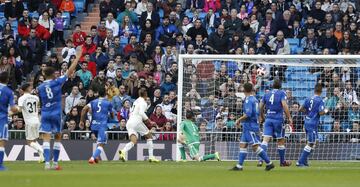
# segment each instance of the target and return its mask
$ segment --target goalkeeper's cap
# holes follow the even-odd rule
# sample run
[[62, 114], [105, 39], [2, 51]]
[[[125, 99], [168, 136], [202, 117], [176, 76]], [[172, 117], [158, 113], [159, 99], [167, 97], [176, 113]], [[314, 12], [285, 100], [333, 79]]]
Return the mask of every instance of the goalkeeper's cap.
[[194, 118], [194, 112], [191, 110], [186, 110], [186, 119], [190, 119]]

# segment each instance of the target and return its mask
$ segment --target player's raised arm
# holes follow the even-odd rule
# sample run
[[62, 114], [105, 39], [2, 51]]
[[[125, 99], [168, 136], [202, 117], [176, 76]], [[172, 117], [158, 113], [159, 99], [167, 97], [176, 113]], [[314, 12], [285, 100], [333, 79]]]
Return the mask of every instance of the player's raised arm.
[[77, 46], [76, 53], [76, 59], [73, 61], [68, 70], [66, 73], [68, 77], [74, 73], [78, 64], [79, 61], [82, 55], [82, 48], [80, 45], [78, 48]]

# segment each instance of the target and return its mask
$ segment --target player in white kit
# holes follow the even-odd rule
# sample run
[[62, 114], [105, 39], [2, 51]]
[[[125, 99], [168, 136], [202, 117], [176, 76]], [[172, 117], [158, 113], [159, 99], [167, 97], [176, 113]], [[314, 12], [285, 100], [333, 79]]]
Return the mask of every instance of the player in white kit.
[[27, 83], [21, 86], [21, 90], [23, 90], [24, 94], [20, 97], [18, 101], [18, 105], [22, 112], [25, 123], [25, 131], [27, 143], [28, 145], [36, 150], [40, 156], [39, 162], [44, 162], [43, 150], [41, 145], [36, 141], [39, 137], [39, 130], [40, 126], [39, 113], [38, 114], [40, 104], [39, 101], [39, 97], [31, 94], [32, 89], [33, 89], [31, 85]]
[[149, 120], [145, 112], [146, 112], [147, 108], [147, 104], [145, 100], [147, 97], [147, 92], [145, 88], [141, 88], [140, 90], [139, 88], [139, 98], [135, 100], [132, 107], [131, 107], [129, 120], [127, 121], [126, 126], [130, 140], [130, 142], [126, 144], [124, 148], [123, 149], [119, 151], [120, 159], [120, 160], [125, 161], [126, 159], [126, 153], [137, 143], [138, 135], [139, 134], [145, 137], [147, 141], [149, 156], [149, 161], [152, 162], [160, 162], [153, 155], [153, 139], [152, 134], [144, 123], [145, 123], [149, 124], [153, 126], [157, 124], [156, 123]]

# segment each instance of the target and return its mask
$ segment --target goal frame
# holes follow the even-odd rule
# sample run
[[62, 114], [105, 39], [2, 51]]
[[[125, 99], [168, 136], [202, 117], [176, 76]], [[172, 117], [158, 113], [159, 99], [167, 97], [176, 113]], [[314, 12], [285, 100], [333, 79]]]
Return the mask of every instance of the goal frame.
[[[179, 126], [182, 120], [183, 101], [183, 97], [184, 69], [184, 59], [201, 60], [208, 60], [212, 61], [216, 60], [223, 61], [239, 61], [250, 62], [256, 64], [264, 64], [264, 59], [269, 60], [302, 60], [306, 59], [317, 60], [353, 60], [358, 63], [346, 64], [336, 64], [337, 67], [360, 67], [360, 55], [228, 55], [224, 54], [220, 55], [210, 54], [180, 54], [178, 58], [178, 75], [177, 96], [178, 100], [177, 105], [177, 138], [180, 132]], [[302, 64], [290, 62], [285, 63], [279, 62], [270, 62], [266, 61], [265, 63], [272, 65], [300, 66], [307, 67], [319, 67], [319, 64], [308, 64], [304, 63]], [[176, 149], [176, 161], [180, 160], [180, 154], [178, 149]], [[335, 64], [322, 64], [321, 68], [322, 67], [331, 67]]]

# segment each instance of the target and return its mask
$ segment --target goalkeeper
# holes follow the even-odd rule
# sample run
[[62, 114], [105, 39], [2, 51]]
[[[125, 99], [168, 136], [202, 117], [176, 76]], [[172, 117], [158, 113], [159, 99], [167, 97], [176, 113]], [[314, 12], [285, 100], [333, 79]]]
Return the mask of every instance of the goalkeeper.
[[182, 160], [186, 160], [185, 148], [185, 144], [188, 148], [190, 153], [190, 157], [194, 160], [201, 161], [205, 161], [211, 159], [215, 159], [220, 162], [220, 157], [218, 152], [213, 153], [215, 154], [210, 154], [202, 156], [199, 153], [200, 141], [199, 134], [199, 130], [197, 126], [195, 125], [194, 120], [194, 114], [191, 110], [187, 110], [189, 111], [186, 111], [186, 118], [180, 125], [180, 131], [181, 131], [179, 136], [178, 141], [181, 144], [179, 148], [180, 149], [181, 157]]

